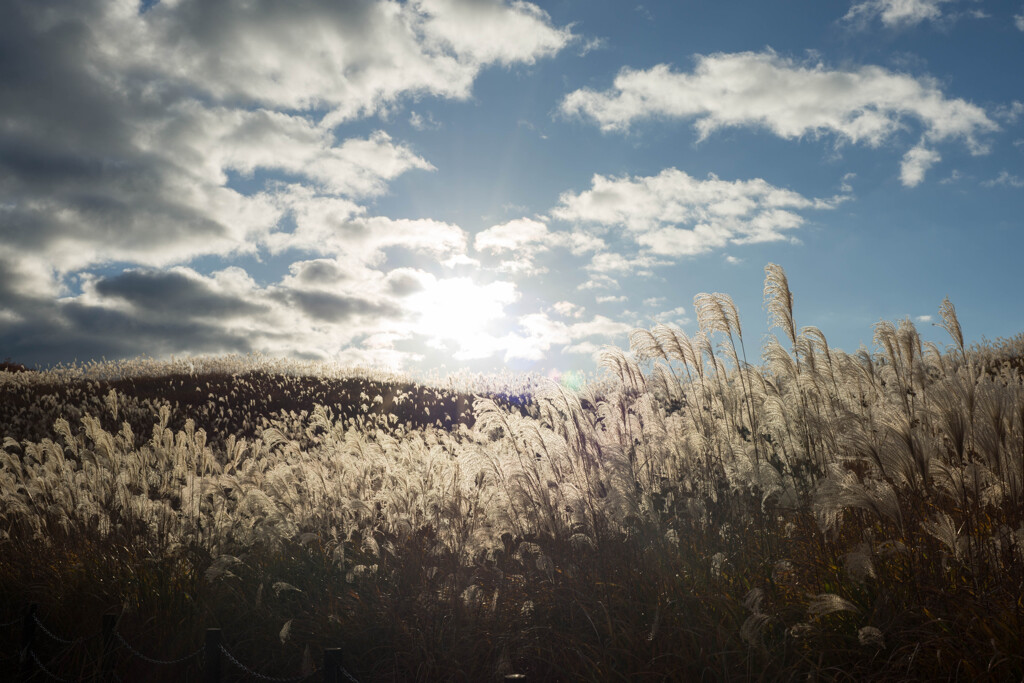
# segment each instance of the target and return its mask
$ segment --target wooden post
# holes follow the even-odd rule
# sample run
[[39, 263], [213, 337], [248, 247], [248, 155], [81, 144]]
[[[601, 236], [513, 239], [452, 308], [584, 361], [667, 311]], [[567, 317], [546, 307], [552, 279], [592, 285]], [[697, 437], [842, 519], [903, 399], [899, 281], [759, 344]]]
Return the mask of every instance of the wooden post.
[[109, 613], [102, 615], [101, 640], [100, 679], [105, 682], [112, 683], [114, 680], [114, 634], [118, 618], [117, 614]]
[[206, 632], [204, 656], [204, 666], [203, 679], [204, 683], [221, 683], [221, 629], [209, 628]]
[[23, 624], [21, 649], [19, 655], [19, 660], [22, 677], [26, 680], [34, 673], [36, 668], [35, 661], [32, 656], [31, 649], [34, 643], [36, 626], [35, 621], [35, 617], [38, 606], [36, 603], [31, 603], [25, 613]]
[[323, 668], [324, 672], [324, 683], [342, 683], [342, 648], [325, 648]]

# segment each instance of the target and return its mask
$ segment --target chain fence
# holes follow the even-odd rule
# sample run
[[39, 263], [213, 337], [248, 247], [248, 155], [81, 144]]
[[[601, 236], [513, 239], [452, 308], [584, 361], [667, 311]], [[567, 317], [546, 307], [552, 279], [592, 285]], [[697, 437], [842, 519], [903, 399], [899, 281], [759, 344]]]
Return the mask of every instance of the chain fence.
[[221, 645], [219, 649], [222, 654], [235, 666], [244, 673], [256, 679], [273, 683], [298, 683], [306, 680], [320, 672], [315, 670], [309, 674], [285, 678], [275, 677], [260, 673], [248, 667], [240, 662], [228, 649]]
[[122, 647], [135, 657], [150, 664], [161, 666], [171, 666], [181, 664], [190, 660], [205, 652], [205, 646], [201, 647], [197, 650], [180, 658], [168, 660], [164, 660], [151, 657], [139, 651], [129, 644], [119, 632], [114, 631], [113, 636], [118, 640]]
[[[207, 629], [207, 641], [202, 647], [179, 658], [163, 659], [147, 655], [129, 643], [116, 628], [117, 616], [104, 614], [102, 631], [93, 635], [68, 639], [58, 635], [38, 617], [33, 603], [22, 618], [0, 624], [1, 629], [23, 624], [22, 643], [17, 655], [23, 680], [37, 680], [39, 675], [58, 683], [83, 683], [94, 680], [121, 680], [115, 671], [114, 653], [120, 650], [135, 659], [153, 666], [164, 667], [182, 665], [203, 655], [202, 664], [206, 681], [221, 681], [219, 657], [224, 657], [249, 680], [266, 681], [270, 683], [300, 683], [321, 675], [324, 681], [332, 683], [343, 679], [355, 683], [360, 682], [340, 664], [340, 649], [330, 648], [324, 650], [324, 666], [308, 673], [293, 677], [275, 677], [256, 671], [242, 662], [220, 642], [220, 629]], [[61, 675], [61, 662], [73, 649], [100, 638], [99, 653], [91, 652], [93, 659], [88, 665], [80, 659], [76, 665], [81, 671], [93, 667], [94, 673], [86, 677], [68, 678]], [[52, 658], [44, 662], [37, 651], [36, 633], [40, 633], [61, 648]]]
[[91, 680], [94, 676], [89, 679], [70, 679], [59, 676], [51, 671], [50, 669], [57, 660], [64, 656], [65, 652], [59, 655], [46, 664], [41, 661], [34, 650], [29, 650], [28, 654], [42, 673], [46, 675], [49, 679], [62, 683], [80, 683], [84, 680]]
[[91, 636], [72, 639], [68, 639], [58, 636], [48, 629], [33, 611], [31, 615], [35, 625], [44, 634], [56, 643], [64, 645], [72, 645], [95, 638], [97, 634]]

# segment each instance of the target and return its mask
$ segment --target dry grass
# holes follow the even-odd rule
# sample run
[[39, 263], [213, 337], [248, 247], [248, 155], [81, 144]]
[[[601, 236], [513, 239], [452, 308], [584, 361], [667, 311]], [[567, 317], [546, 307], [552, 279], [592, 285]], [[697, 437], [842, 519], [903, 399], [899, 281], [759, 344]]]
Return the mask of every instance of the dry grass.
[[[405, 384], [401, 378], [304, 374], [235, 360], [183, 372], [157, 364], [1, 374], [3, 450], [0, 454], [0, 622], [26, 601], [40, 602], [48, 624], [70, 633], [116, 606], [142, 649], [168, 656], [194, 648], [206, 626], [221, 625], [234, 652], [271, 675], [292, 675], [322, 648], [342, 644], [348, 668], [362, 680], [493, 680], [513, 670], [536, 680], [788, 680], [795, 677], [859, 680], [1022, 679], [1024, 564], [1024, 394], [1019, 337], [967, 348], [950, 302], [939, 309], [953, 346], [943, 350], [922, 342], [910, 321], [875, 325], [876, 353], [832, 349], [820, 329], [797, 327], [785, 273], [769, 265], [765, 304], [783, 339], [764, 345], [761, 366], [748, 365], [738, 311], [726, 294], [699, 295], [695, 301], [702, 330], [693, 337], [663, 326], [633, 333], [631, 353], [609, 348], [602, 363], [607, 375], [578, 392], [552, 385], [480, 390], [470, 412], [465, 393]], [[67, 676], [88, 665], [85, 652], [65, 663]], [[16, 648], [12, 632], [4, 635], [2, 655]]]

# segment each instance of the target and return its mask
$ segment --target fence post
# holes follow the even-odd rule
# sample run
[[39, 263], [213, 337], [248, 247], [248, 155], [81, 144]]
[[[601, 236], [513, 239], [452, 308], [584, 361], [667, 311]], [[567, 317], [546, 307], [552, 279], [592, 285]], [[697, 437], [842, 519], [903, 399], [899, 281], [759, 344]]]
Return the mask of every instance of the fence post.
[[323, 668], [324, 672], [324, 683], [341, 683], [342, 679], [341, 669], [342, 669], [342, 648], [325, 648]]
[[27, 680], [35, 671], [35, 662], [31, 653], [31, 649], [34, 643], [35, 633], [35, 617], [38, 606], [36, 603], [31, 603], [25, 613], [23, 622], [21, 650], [19, 654], [19, 661], [22, 676]]
[[101, 666], [100, 677], [102, 681], [110, 682], [114, 681], [114, 633], [118, 618], [118, 614], [107, 613], [102, 615], [101, 657], [100, 662]]
[[221, 683], [221, 629], [213, 628], [206, 629], [204, 656], [204, 668], [203, 679], [204, 683]]

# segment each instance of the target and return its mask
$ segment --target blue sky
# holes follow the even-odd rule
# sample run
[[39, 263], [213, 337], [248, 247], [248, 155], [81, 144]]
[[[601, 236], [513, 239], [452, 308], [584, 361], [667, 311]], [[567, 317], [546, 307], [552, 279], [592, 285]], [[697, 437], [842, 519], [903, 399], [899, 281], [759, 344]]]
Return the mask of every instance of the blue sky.
[[846, 2], [506, 2], [475, 0], [242, 2], [83, 0], [72, 2], [13, 0], [0, 9], [0, 354], [31, 365], [97, 358], [257, 352], [411, 370], [591, 370], [602, 344], [626, 345], [628, 330], [664, 321], [696, 332], [693, 295], [716, 291], [733, 295], [751, 350], [768, 332], [760, 298], [766, 262], [784, 266], [794, 292], [797, 324], [820, 326], [832, 344], [850, 351], [871, 342], [873, 322], [910, 317], [930, 340], [948, 342], [930, 325], [944, 296], [954, 301], [967, 338], [1010, 336], [1024, 329], [1021, 218], [1024, 206], [1024, 3], [977, 0], [873, 0]]

